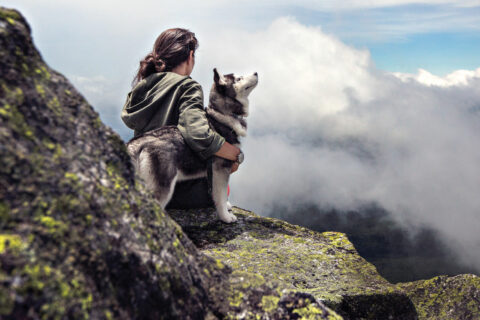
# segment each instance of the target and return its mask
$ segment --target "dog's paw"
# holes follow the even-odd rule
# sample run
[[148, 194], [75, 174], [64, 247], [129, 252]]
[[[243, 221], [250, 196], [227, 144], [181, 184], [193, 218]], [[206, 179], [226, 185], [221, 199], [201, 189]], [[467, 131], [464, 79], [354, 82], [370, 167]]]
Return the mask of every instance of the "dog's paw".
[[237, 221], [237, 217], [233, 214], [229, 212], [227, 212], [223, 214], [219, 214], [218, 216], [220, 220], [226, 223], [232, 223]]
[[226, 202], [227, 210], [231, 212], [232, 210], [232, 206], [230, 202], [228, 201]]

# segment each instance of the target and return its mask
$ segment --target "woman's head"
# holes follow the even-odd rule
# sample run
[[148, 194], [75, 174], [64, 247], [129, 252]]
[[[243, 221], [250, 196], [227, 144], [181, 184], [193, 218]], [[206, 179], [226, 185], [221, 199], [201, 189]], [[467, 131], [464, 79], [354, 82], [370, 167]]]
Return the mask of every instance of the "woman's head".
[[148, 54], [144, 59], [140, 61], [140, 67], [134, 79], [134, 83], [143, 79], [156, 72], [170, 71], [182, 63], [188, 60], [191, 51], [195, 52], [199, 45], [194, 33], [186, 29], [178, 28], [172, 28], [164, 31], [158, 36], [154, 44], [153, 51]]

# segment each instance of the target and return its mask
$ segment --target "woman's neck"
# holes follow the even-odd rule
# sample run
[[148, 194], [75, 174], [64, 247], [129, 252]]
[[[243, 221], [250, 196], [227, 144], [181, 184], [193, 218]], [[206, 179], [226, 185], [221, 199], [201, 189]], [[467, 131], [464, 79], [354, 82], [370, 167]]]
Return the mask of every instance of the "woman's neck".
[[183, 76], [190, 75], [188, 72], [188, 67], [187, 63], [184, 62], [172, 69], [171, 71]]

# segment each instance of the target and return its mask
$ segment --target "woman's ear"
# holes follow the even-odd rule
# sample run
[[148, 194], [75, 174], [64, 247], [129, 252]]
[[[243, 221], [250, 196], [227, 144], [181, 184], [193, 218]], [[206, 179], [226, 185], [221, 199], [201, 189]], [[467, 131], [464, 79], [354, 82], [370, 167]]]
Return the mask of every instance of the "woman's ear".
[[194, 51], [192, 50], [190, 50], [189, 59], [188, 57], [189, 63], [193, 63], [194, 61]]

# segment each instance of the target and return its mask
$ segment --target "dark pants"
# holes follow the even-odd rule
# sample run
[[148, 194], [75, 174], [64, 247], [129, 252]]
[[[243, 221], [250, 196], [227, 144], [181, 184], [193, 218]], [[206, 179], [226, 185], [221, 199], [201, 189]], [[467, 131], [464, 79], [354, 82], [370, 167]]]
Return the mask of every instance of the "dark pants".
[[208, 185], [207, 178], [200, 178], [196, 179], [178, 182], [176, 184], [172, 198], [168, 204], [167, 203], [166, 209], [180, 209], [201, 208], [210, 207], [214, 205], [213, 201], [211, 197], [208, 192]]

